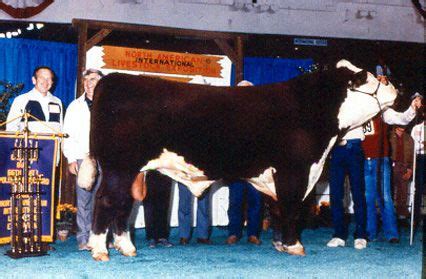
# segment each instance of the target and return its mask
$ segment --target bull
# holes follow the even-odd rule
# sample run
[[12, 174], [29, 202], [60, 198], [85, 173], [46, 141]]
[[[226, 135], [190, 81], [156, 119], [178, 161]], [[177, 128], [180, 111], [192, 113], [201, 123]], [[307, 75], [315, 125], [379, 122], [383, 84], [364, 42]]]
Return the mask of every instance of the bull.
[[130, 239], [127, 224], [133, 201], [131, 190], [140, 172], [155, 169], [189, 186], [195, 194], [199, 194], [214, 181], [220, 179], [230, 182], [240, 179], [247, 179], [278, 200], [280, 207], [284, 249], [288, 254], [305, 255], [304, 248], [296, 228], [303, 200], [312, 189], [319, 178], [327, 155], [340, 136], [348, 130], [359, 126], [393, 103], [397, 93], [392, 84], [382, 85], [372, 74], [353, 65], [345, 60], [340, 60], [334, 68], [304, 75], [286, 82], [253, 87], [218, 87], [181, 83], [154, 78], [115, 73], [107, 75], [97, 84], [92, 113], [90, 140], [91, 158], [84, 161], [80, 171], [79, 183], [88, 187], [94, 182], [94, 160], [98, 161], [103, 173], [101, 185], [96, 195], [92, 232], [89, 242], [94, 260], [109, 261], [106, 243], [107, 230], [111, 225], [114, 229], [114, 245], [125, 256], [136, 256], [136, 250]]

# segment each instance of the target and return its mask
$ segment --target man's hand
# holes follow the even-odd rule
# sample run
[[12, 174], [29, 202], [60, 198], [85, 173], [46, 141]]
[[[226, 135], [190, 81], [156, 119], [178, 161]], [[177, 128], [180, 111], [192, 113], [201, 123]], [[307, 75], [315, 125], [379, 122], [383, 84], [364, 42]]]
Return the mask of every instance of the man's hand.
[[69, 164], [68, 165], [68, 169], [71, 174], [76, 175], [78, 174], [78, 166], [77, 162], [73, 162]]
[[417, 97], [413, 99], [411, 103], [411, 107], [416, 110], [420, 108], [422, 105], [422, 98], [418, 97]]
[[406, 181], [409, 180], [411, 177], [413, 172], [412, 169], [408, 168], [406, 172], [405, 173], [402, 178], [404, 178], [402, 179]]

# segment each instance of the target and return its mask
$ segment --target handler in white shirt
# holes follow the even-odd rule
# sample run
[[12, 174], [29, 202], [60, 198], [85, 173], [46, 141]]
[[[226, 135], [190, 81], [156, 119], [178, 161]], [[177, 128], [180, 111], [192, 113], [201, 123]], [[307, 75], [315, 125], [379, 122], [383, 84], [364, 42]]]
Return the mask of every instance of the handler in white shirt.
[[[77, 175], [79, 167], [82, 161], [89, 153], [90, 114], [90, 111], [94, 94], [94, 90], [96, 85], [103, 75], [101, 71], [93, 69], [88, 69], [83, 74], [83, 84], [85, 93], [70, 104], [65, 115], [64, 126], [64, 133], [68, 133], [69, 137], [64, 139], [63, 152], [68, 161], [68, 169], [70, 173]], [[99, 176], [95, 186], [89, 191], [82, 189], [78, 184], [76, 188], [77, 204], [77, 226], [78, 224], [77, 241], [79, 246], [79, 250], [90, 250], [87, 245], [91, 229], [94, 201], [96, 191], [99, 187], [100, 181]]]

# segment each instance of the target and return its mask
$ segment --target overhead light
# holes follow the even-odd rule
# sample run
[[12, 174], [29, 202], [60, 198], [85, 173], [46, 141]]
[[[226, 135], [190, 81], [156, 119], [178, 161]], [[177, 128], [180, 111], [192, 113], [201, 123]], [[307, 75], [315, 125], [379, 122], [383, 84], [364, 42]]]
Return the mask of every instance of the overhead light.
[[21, 29], [17, 29], [18, 34], [21, 34], [22, 33]]
[[34, 24], [32, 23], [30, 23], [26, 29], [29, 31], [33, 30], [34, 28]]
[[371, 13], [369, 11], [367, 15], [365, 18], [369, 20], [373, 19], [373, 17]]
[[6, 38], [11, 38], [12, 36], [11, 32], [6, 32]]
[[233, 5], [236, 9], [240, 9], [244, 8], [245, 4], [244, 1], [239, 0], [235, 0], [233, 4]]
[[36, 26], [37, 29], [40, 29], [44, 27], [44, 24], [42, 23], [37, 23]]
[[14, 37], [19, 35], [20, 34], [16, 31], [11, 32], [11, 35], [14, 36]]
[[361, 11], [359, 10], [358, 10], [355, 15], [356, 20], [357, 19], [360, 19], [364, 17], [361, 15]]
[[0, 33], [0, 38], [6, 38], [6, 35], [4, 33]]
[[374, 19], [374, 18], [377, 14], [377, 12], [373, 10], [372, 11], [368, 11], [368, 12], [365, 18], [370, 20], [373, 19]]
[[274, 4], [271, 4], [269, 7], [269, 11], [273, 13], [277, 11], [278, 11], [279, 8], [278, 5]]

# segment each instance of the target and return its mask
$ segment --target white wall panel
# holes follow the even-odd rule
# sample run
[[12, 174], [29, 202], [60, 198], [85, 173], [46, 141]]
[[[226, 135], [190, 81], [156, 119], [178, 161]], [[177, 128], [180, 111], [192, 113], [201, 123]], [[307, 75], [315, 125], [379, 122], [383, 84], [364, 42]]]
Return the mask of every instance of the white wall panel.
[[[412, 6], [410, 0], [263, 0], [259, 0], [250, 8], [236, 8], [236, 1], [251, 2], [249, 0], [121, 0], [57, 0], [40, 14], [28, 20], [35, 21], [70, 23], [75, 18], [110, 21], [205, 30], [273, 34], [314, 36], [416, 42], [424, 43], [424, 21]], [[273, 4], [274, 10], [261, 11], [260, 6]], [[4, 12], [0, 10], [0, 19], [7, 20], [13, 19]], [[365, 14], [370, 11], [372, 16], [367, 18]], [[356, 16], [361, 11], [362, 17]]]

